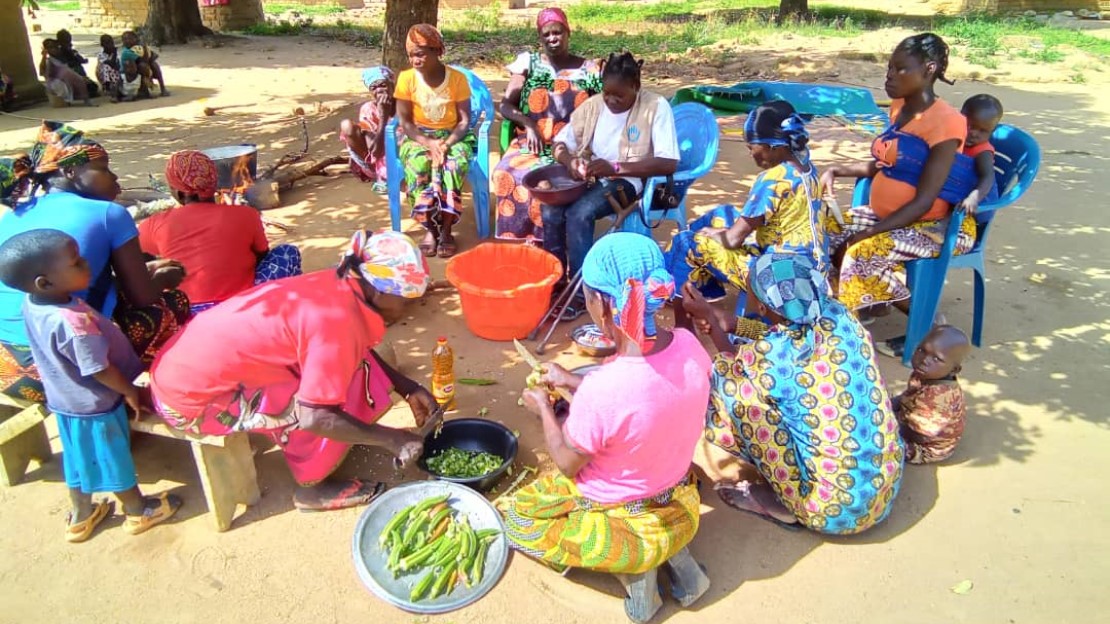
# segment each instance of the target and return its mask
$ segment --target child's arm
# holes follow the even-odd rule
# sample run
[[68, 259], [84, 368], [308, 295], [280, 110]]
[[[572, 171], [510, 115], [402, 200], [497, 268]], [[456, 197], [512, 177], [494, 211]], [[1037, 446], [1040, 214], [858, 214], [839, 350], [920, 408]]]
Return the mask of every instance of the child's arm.
[[975, 157], [975, 167], [979, 182], [978, 186], [961, 202], [960, 207], [973, 216], [977, 211], [979, 203], [989, 194], [995, 182], [994, 165], [994, 152], [987, 150]]
[[141, 413], [140, 409], [139, 390], [115, 365], [109, 365], [108, 367], [93, 375], [96, 380], [110, 389], [122, 395], [128, 405], [134, 410], [137, 415]]

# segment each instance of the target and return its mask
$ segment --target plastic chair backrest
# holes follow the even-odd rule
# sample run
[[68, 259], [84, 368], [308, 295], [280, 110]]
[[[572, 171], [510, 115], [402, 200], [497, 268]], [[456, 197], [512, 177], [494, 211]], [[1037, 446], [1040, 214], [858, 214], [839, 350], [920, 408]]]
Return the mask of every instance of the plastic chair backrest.
[[996, 211], [1017, 201], [1032, 184], [1038, 174], [1041, 160], [1041, 152], [1039, 146], [1033, 137], [1021, 129], [1007, 125], [999, 125], [992, 135], [991, 142], [995, 149], [995, 174], [1000, 196], [998, 200], [980, 205], [976, 218], [978, 227], [977, 238], [973, 251], [979, 248], [985, 239]]
[[488, 86], [470, 70], [453, 64], [452, 68], [464, 74], [468, 81], [471, 91], [471, 116], [470, 125], [472, 129], [481, 121], [493, 122], [495, 113], [493, 98]]
[[679, 144], [680, 160], [677, 170], [685, 177], [700, 177], [708, 173], [717, 160], [719, 145], [719, 131], [716, 119], [709, 107], [695, 102], [685, 102], [673, 108], [677, 139]]

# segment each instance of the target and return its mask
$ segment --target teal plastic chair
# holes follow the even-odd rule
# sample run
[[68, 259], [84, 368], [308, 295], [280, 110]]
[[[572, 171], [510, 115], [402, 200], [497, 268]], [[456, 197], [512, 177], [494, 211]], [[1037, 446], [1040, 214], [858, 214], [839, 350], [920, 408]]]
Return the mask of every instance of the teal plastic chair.
[[680, 230], [688, 229], [686, 202], [686, 194], [693, 183], [708, 173], [715, 165], [718, 157], [720, 131], [712, 111], [705, 105], [694, 102], [685, 102], [674, 107], [673, 112], [680, 155], [678, 167], [673, 177], [673, 188], [681, 197], [679, 205], [672, 209], [652, 206], [651, 201], [657, 187], [668, 183], [665, 177], [650, 178], [644, 186], [640, 215], [632, 215], [625, 219], [622, 230], [651, 236], [651, 228], [663, 220], [673, 220], [677, 222]]
[[[995, 173], [999, 196], [995, 202], [981, 204], [975, 216], [977, 224], [977, 238], [972, 249], [964, 254], [954, 256], [954, 248], [964, 215], [963, 211], [954, 211], [949, 222], [941, 252], [939, 257], [906, 262], [907, 284], [911, 294], [910, 312], [907, 324], [903, 364], [909, 366], [915, 349], [931, 328], [939, 305], [948, 270], [962, 268], [973, 269], [975, 301], [972, 341], [976, 347], [980, 347], [985, 315], [985, 253], [986, 241], [995, 214], [998, 210], [1016, 202], [1033, 184], [1040, 167], [1041, 151], [1035, 139], [1024, 131], [1010, 125], [999, 125], [991, 137], [991, 142], [995, 148]], [[855, 187], [853, 206], [866, 205], [869, 201], [871, 179], [859, 179]]]
[[[473, 196], [473, 213], [479, 238], [487, 238], [490, 234], [489, 165], [489, 137], [494, 115], [494, 102], [490, 91], [486, 84], [469, 70], [456, 66], [451, 66], [467, 77], [471, 91], [471, 129], [477, 136], [477, 147], [467, 176]], [[398, 155], [398, 121], [395, 116], [388, 124], [385, 140], [385, 154], [387, 161], [387, 195], [390, 206], [392, 230], [401, 231], [401, 211], [402, 207], [401, 186], [404, 174]]]

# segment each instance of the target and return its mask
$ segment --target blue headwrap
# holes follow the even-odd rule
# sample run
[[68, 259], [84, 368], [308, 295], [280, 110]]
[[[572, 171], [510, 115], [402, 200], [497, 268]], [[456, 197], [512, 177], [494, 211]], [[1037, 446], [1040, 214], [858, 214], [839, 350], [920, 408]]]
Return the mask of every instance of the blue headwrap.
[[608, 296], [613, 302], [614, 317], [617, 325], [642, 348], [646, 348], [645, 339], [656, 334], [654, 315], [674, 294], [674, 280], [666, 270], [663, 254], [652, 239], [639, 234], [616, 232], [603, 237], [589, 250], [582, 268], [583, 281], [587, 286]]
[[362, 73], [362, 81], [366, 88], [370, 89], [374, 83], [381, 81], [387, 81], [391, 83], [394, 81], [394, 73], [388, 67], [382, 66], [377, 66], [364, 69]]
[[762, 105], [751, 112], [745, 120], [744, 131], [746, 143], [761, 144], [773, 147], [788, 147], [801, 165], [808, 166], [810, 159], [808, 146], [809, 136], [803, 119], [795, 113], [792, 106], [783, 101], [773, 101]]
[[810, 326], [821, 316], [823, 306], [826, 300], [828, 289], [826, 277], [816, 267], [812, 258], [808, 255], [776, 252], [761, 255], [753, 262], [751, 284], [754, 295], [769, 308], [786, 319], [793, 325]]

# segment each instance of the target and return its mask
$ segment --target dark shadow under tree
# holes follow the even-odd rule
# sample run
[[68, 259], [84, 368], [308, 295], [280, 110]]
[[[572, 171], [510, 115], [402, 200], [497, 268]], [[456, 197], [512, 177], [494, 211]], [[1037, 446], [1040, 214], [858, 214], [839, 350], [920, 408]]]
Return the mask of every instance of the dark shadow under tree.
[[147, 21], [145, 26], [147, 42], [157, 45], [185, 43], [192, 38], [211, 35], [212, 31], [203, 24], [197, 0], [150, 0]]

